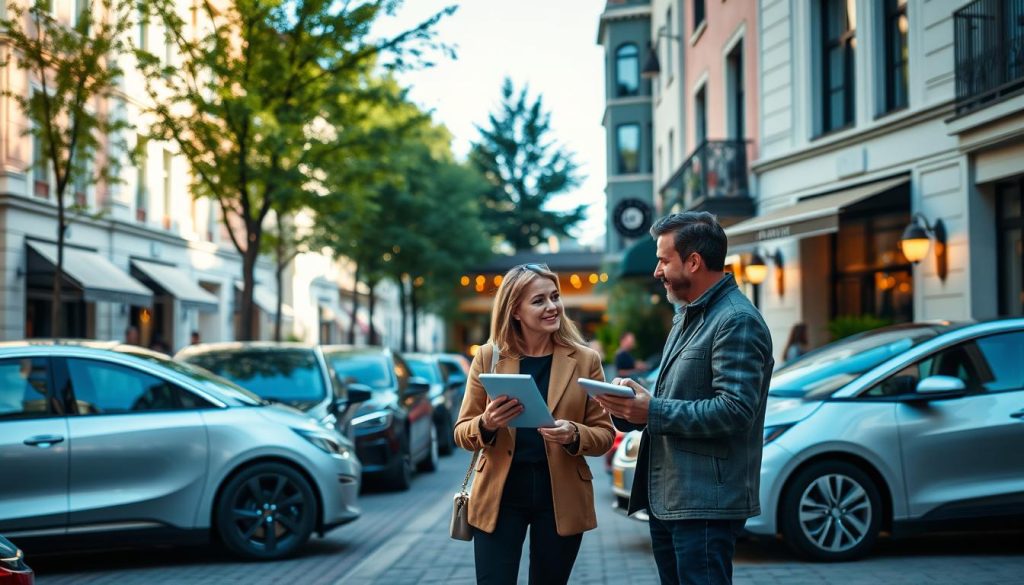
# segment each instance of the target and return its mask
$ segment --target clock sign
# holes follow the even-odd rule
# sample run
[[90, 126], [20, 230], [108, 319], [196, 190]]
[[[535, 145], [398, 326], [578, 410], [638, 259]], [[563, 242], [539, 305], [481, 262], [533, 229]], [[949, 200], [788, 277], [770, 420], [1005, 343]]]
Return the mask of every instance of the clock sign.
[[633, 198], [629, 198], [619, 201], [613, 211], [613, 223], [616, 230], [625, 237], [636, 238], [645, 234], [650, 227], [653, 213], [650, 205], [642, 200]]

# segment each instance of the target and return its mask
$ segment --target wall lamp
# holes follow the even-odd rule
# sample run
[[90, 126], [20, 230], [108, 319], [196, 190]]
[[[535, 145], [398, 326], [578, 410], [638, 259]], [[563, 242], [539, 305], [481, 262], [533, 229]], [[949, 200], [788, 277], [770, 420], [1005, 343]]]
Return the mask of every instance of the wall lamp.
[[[752, 284], [759, 285], [763, 283], [767, 277], [768, 271], [768, 264], [765, 259], [759, 251], [755, 250], [752, 254], [744, 269], [744, 275], [746, 280]], [[775, 267], [775, 271], [776, 287], [780, 296], [784, 296], [784, 273], [783, 275], [784, 262], [781, 250], [776, 249], [774, 253], [769, 254], [768, 258]]]
[[677, 41], [682, 41], [681, 37], [677, 35], [673, 35], [666, 32], [666, 28], [663, 24], [658, 30], [654, 42], [648, 42], [648, 49], [643, 68], [641, 70], [641, 74], [642, 78], [649, 80], [653, 79], [660, 74], [660, 63], [657, 50], [662, 37]]
[[947, 236], [944, 224], [941, 219], [937, 219], [931, 225], [922, 214], [916, 213], [912, 218], [911, 222], [905, 229], [900, 240], [900, 247], [903, 254], [911, 263], [916, 264], [926, 257], [934, 239], [935, 245], [936, 267], [939, 278], [945, 282], [948, 272], [948, 261]]

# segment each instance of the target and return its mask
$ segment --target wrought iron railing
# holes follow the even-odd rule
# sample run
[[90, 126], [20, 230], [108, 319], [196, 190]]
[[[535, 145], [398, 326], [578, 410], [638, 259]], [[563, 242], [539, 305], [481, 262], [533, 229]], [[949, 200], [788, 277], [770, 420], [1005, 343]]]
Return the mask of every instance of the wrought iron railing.
[[739, 140], [727, 140], [725, 141], [706, 141], [696, 150], [676, 173], [662, 186], [661, 193], [666, 209], [693, 209], [697, 204], [710, 199], [737, 198], [749, 198], [747, 156], [748, 142]]
[[1008, 95], [1024, 89], [1024, 0], [976, 0], [954, 12], [957, 114], [962, 114], [985, 106]]

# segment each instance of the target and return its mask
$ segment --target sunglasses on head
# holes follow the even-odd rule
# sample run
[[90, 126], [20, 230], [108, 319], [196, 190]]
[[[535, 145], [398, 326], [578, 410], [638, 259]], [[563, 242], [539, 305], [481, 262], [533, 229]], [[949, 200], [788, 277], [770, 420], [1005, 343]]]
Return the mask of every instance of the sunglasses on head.
[[540, 274], [546, 273], [551, 271], [546, 264], [528, 263], [522, 265], [522, 267], [535, 273]]

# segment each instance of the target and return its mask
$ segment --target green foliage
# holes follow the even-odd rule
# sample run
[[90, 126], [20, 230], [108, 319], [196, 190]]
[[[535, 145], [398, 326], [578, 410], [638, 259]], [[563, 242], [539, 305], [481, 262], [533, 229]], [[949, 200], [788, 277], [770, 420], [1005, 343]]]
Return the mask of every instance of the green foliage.
[[505, 240], [517, 251], [532, 249], [551, 235], [568, 236], [570, 229], [585, 217], [585, 205], [564, 213], [544, 210], [544, 206], [556, 195], [576, 187], [582, 181], [572, 153], [552, 141], [548, 136], [550, 129], [550, 114], [544, 110], [541, 96], [530, 102], [526, 87], [517, 92], [510, 79], [506, 78], [502, 88], [502, 99], [499, 111], [489, 116], [488, 127], [477, 126], [481, 140], [473, 145], [470, 155], [471, 164], [488, 180], [490, 187], [483, 201], [484, 219], [490, 233]]
[[26, 134], [40, 145], [33, 164], [36, 172], [53, 178], [56, 193], [58, 262], [54, 275], [51, 321], [55, 329], [49, 334], [60, 337], [61, 289], [64, 239], [70, 222], [66, 210], [85, 215], [86, 210], [79, 204], [67, 205], [68, 187], [83, 190], [93, 183], [116, 183], [120, 162], [128, 155], [123, 132], [130, 126], [121, 116], [125, 104], [114, 96], [122, 77], [119, 58], [127, 49], [124, 40], [131, 25], [132, 2], [125, 0], [101, 0], [85, 3], [73, 26], [53, 18], [49, 0], [36, 0], [27, 7], [14, 2], [6, 6], [6, 18], [0, 19], [0, 34], [9, 48], [3, 66], [11, 61], [29, 77], [29, 88], [37, 84], [38, 89], [13, 91], [7, 82], [1, 94], [13, 100], [28, 119]]
[[828, 330], [833, 341], [847, 337], [859, 333], [872, 330], [892, 324], [892, 320], [869, 315], [851, 315], [839, 316], [828, 323]]
[[609, 360], [614, 356], [621, 334], [627, 331], [632, 331], [636, 338], [636, 348], [632, 355], [644, 360], [653, 355], [661, 353], [670, 328], [673, 315], [673, 307], [663, 296], [646, 284], [627, 279], [617, 281], [609, 286], [608, 323], [599, 333], [602, 344]]

